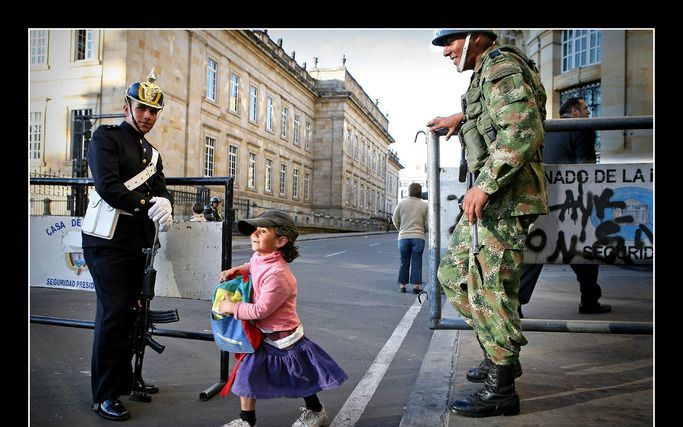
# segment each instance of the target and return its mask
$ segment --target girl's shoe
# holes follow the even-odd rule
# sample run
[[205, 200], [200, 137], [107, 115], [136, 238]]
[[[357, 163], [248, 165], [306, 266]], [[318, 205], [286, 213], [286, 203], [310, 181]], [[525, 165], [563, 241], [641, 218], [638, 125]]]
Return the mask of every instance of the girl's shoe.
[[292, 427], [318, 427], [325, 426], [329, 425], [329, 418], [323, 405], [320, 412], [315, 412], [309, 409], [305, 408], [299, 408], [303, 411], [301, 415], [292, 425]]
[[251, 427], [249, 423], [247, 421], [240, 419], [236, 419], [232, 421], [220, 427]]

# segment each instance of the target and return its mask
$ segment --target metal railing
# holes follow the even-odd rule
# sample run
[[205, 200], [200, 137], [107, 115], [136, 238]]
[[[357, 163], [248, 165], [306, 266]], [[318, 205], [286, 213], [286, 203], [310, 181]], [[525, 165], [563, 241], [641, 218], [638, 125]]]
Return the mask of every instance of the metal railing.
[[[224, 218], [222, 230], [221, 269], [225, 270], [231, 268], [232, 250], [232, 235], [231, 226], [235, 218], [233, 206], [233, 177], [166, 177], [167, 186], [178, 185], [217, 185], [224, 186], [225, 192], [225, 198], [226, 214]], [[199, 396], [201, 400], [208, 400], [219, 392], [227, 384], [229, 365], [229, 353], [220, 351], [219, 381], [200, 393]], [[94, 322], [71, 319], [31, 315], [30, 319], [31, 323], [35, 323], [58, 326], [94, 329]], [[30, 179], [30, 185], [57, 185], [80, 186], [91, 186], [95, 183], [91, 178], [45, 178], [35, 177]], [[213, 335], [208, 333], [154, 328], [151, 335], [190, 339], [213, 341]]]
[[[429, 325], [430, 329], [445, 329], [468, 330], [473, 329], [461, 318], [441, 318], [441, 288], [437, 276], [437, 272], [440, 261], [440, 223], [438, 215], [441, 209], [439, 197], [429, 197], [428, 203], [429, 239], [429, 280], [427, 288], [427, 293], [429, 300], [430, 316]], [[653, 322], [625, 322], [521, 319], [523, 331], [548, 332], [633, 334], [653, 334]], [[653, 116], [634, 116], [632, 117], [608, 117], [581, 119], [552, 119], [545, 122], [544, 128], [547, 132], [573, 130], [608, 130], [631, 129], [653, 129]], [[440, 175], [441, 170], [439, 158], [439, 132], [430, 132], [418, 131], [427, 135], [428, 161], [428, 194], [440, 194]]]

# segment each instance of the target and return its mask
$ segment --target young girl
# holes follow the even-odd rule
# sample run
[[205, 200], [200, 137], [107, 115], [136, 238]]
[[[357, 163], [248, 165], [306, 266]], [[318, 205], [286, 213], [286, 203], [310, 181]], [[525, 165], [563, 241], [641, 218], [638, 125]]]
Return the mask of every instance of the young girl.
[[297, 282], [287, 264], [299, 256], [295, 242], [298, 232], [293, 221], [287, 214], [277, 211], [267, 211], [256, 218], [238, 221], [238, 228], [241, 233], [249, 235], [254, 253], [249, 262], [221, 272], [220, 280], [224, 281], [241, 272], [251, 274], [253, 289], [253, 303], [235, 302], [225, 299], [219, 305], [219, 311], [226, 315], [232, 313], [236, 319], [255, 319], [255, 324], [264, 334], [263, 343], [255, 353], [245, 354], [238, 369], [231, 391], [240, 397], [240, 418], [232, 421], [222, 427], [253, 427], [256, 423], [255, 408], [256, 400], [283, 397], [304, 398], [306, 408], [291, 427], [325, 426], [329, 424], [328, 416], [316, 393], [338, 386], [348, 378], [340, 366], [319, 346], [304, 336], [302, 324], [296, 311]]

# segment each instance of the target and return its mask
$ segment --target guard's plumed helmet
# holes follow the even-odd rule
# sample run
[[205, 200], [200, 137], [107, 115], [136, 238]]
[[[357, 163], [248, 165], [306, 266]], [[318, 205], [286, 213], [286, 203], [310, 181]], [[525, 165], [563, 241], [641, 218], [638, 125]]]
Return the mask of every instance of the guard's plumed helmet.
[[468, 33], [482, 33], [487, 35], [492, 39], [490, 40], [495, 40], [497, 37], [496, 33], [489, 29], [437, 29], [434, 38], [431, 43], [436, 46], [445, 46], [446, 40], [450, 37], [456, 35], [465, 35]]
[[137, 82], [130, 85], [126, 92], [126, 98], [136, 101], [153, 108], [161, 110], [164, 106], [164, 95], [162, 89], [155, 83], [156, 77], [154, 73], [154, 69], [148, 74], [146, 82]]

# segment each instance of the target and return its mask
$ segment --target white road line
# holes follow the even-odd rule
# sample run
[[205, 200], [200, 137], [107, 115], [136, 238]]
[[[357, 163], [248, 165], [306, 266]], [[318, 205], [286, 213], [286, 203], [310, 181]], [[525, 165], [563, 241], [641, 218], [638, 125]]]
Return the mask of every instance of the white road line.
[[379, 243], [375, 243], [368, 246], [371, 247], [376, 246], [381, 244]]
[[357, 423], [388, 369], [399, 348], [406, 336], [422, 306], [416, 297], [415, 302], [409, 308], [382, 349], [377, 356], [370, 367], [337, 414], [329, 427], [352, 427]]
[[325, 257], [329, 257], [333, 256], [347, 252], [345, 249], [344, 251], [336, 252], [331, 254], [325, 255]]

